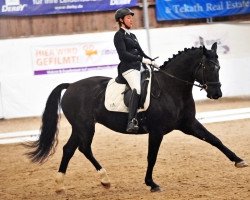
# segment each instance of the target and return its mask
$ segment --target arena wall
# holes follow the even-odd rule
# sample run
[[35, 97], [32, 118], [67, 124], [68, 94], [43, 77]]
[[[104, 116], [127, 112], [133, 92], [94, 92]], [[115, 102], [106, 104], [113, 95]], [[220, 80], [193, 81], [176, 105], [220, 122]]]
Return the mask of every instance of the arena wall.
[[[73, 71], [65, 73], [58, 72], [58, 73], [39, 75], [34, 75], [35, 66], [34, 61], [34, 49], [42, 47], [48, 48], [52, 47], [76, 45], [86, 43], [97, 46], [96, 52], [100, 51], [98, 44], [105, 43], [108, 49], [114, 49], [113, 42], [114, 31], [109, 32], [67, 35], [57, 36], [48, 36], [28, 38], [10, 39], [0, 40], [0, 118], [12, 118], [36, 116], [40, 116], [43, 112], [44, 106], [48, 96], [54, 87], [63, 82], [72, 82], [92, 76], [106, 76], [115, 77], [117, 73], [116, 67], [97, 68], [89, 70]], [[163, 28], [155, 28], [150, 30], [150, 51], [148, 48], [146, 31], [143, 29], [137, 29], [133, 31], [136, 35], [146, 53], [151, 52], [152, 57], [159, 56], [158, 63], [161, 64], [166, 60], [186, 47], [199, 46], [202, 40], [206, 47], [210, 48], [213, 42], [218, 42], [218, 51], [221, 68], [220, 76], [222, 84], [223, 97], [244, 96], [250, 96], [250, 78], [249, 80], [250, 69], [249, 65], [250, 61], [250, 40], [249, 36], [250, 28], [250, 24], [246, 23], [239, 23], [235, 24], [231, 23], [218, 24], [213, 24], [190, 26]], [[195, 87], [193, 92], [195, 100], [199, 100], [206, 99], [205, 91], [201, 91]], [[118, 60], [117, 54], [114, 54], [112, 63], [117, 64]], [[89, 59], [94, 59], [90, 54]], [[101, 59], [105, 60], [105, 56]]]

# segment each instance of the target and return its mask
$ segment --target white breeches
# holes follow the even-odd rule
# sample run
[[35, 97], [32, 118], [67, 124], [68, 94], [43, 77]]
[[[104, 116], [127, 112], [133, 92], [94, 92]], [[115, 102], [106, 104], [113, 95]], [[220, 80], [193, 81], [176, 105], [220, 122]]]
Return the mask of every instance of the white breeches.
[[136, 69], [131, 69], [126, 71], [122, 73], [122, 76], [125, 78], [129, 85], [132, 90], [136, 88], [137, 94], [141, 94], [141, 73], [144, 69], [143, 70], [141, 66], [141, 71], [135, 70]]

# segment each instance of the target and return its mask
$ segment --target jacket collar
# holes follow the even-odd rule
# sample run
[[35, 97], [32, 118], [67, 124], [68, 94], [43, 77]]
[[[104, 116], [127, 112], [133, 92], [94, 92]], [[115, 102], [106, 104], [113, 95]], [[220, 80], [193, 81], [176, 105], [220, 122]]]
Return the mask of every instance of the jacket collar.
[[126, 34], [130, 35], [131, 33], [129, 30], [121, 27], [120, 30], [125, 34]]

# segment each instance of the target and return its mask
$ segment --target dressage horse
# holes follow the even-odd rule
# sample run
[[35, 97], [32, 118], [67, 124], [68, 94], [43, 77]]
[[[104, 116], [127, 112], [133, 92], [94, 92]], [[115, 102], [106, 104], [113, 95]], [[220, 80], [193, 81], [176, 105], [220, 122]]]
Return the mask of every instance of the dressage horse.
[[[218, 148], [230, 161], [234, 162], [237, 168], [246, 167], [247, 163], [239, 157], [222, 143], [219, 139], [207, 130], [195, 117], [196, 113], [194, 100], [192, 94], [192, 90], [193, 86], [197, 86], [206, 91], [208, 99], [217, 99], [222, 97], [221, 86], [219, 78], [219, 71], [220, 67], [217, 52], [217, 43], [214, 43], [210, 49], [204, 47], [192, 47], [179, 52], [157, 69], [152, 71], [151, 95], [150, 104], [147, 110], [138, 114], [139, 128], [138, 134], [148, 134], [148, 154], [147, 158], [148, 164], [145, 179], [146, 185], [150, 187], [151, 191], [160, 191], [160, 186], [154, 182], [152, 175], [154, 166], [156, 162], [158, 151], [164, 135], [174, 130], [179, 130], [186, 134], [191, 135], [208, 143]], [[27, 154], [32, 161], [42, 163], [51, 155], [55, 152], [55, 148], [58, 140], [58, 130], [57, 125], [60, 115], [60, 105], [65, 116], [73, 128], [69, 139], [63, 148], [63, 154], [56, 181], [58, 184], [57, 192], [64, 190], [63, 179], [67, 169], [68, 164], [76, 149], [78, 148], [94, 166], [97, 171], [100, 175], [101, 183], [106, 187], [110, 187], [110, 182], [106, 171], [95, 158], [92, 152], [91, 146], [93, 137], [95, 132], [95, 123], [99, 123], [117, 132], [128, 134], [126, 129], [128, 114], [120, 112], [111, 112], [106, 109], [104, 105], [106, 87], [111, 78], [107, 77], [91, 77], [72, 83], [62, 83], [55, 88], [48, 97], [45, 109], [42, 118], [41, 133], [38, 140], [27, 145], [32, 149]], [[61, 99], [61, 93], [65, 88], [66, 91]]]

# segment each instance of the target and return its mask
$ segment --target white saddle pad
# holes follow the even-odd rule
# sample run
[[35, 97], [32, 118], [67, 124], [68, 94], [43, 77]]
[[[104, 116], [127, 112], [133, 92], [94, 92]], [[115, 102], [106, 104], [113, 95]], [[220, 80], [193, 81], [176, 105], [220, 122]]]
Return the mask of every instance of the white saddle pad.
[[[126, 84], [117, 84], [119, 83], [115, 82], [115, 79], [111, 79], [108, 84], [106, 89], [105, 96], [105, 103], [104, 103], [107, 110], [117, 112], [128, 112], [128, 108], [124, 103], [124, 99], [123, 101], [124, 95], [125, 94], [121, 94], [125, 91]], [[149, 78], [149, 82], [147, 90], [147, 95], [145, 100], [144, 107], [143, 109], [139, 109], [138, 112], [146, 111], [149, 106], [150, 100], [151, 83], [151, 79], [152, 78]], [[151, 71], [150, 73], [151, 74]]]

